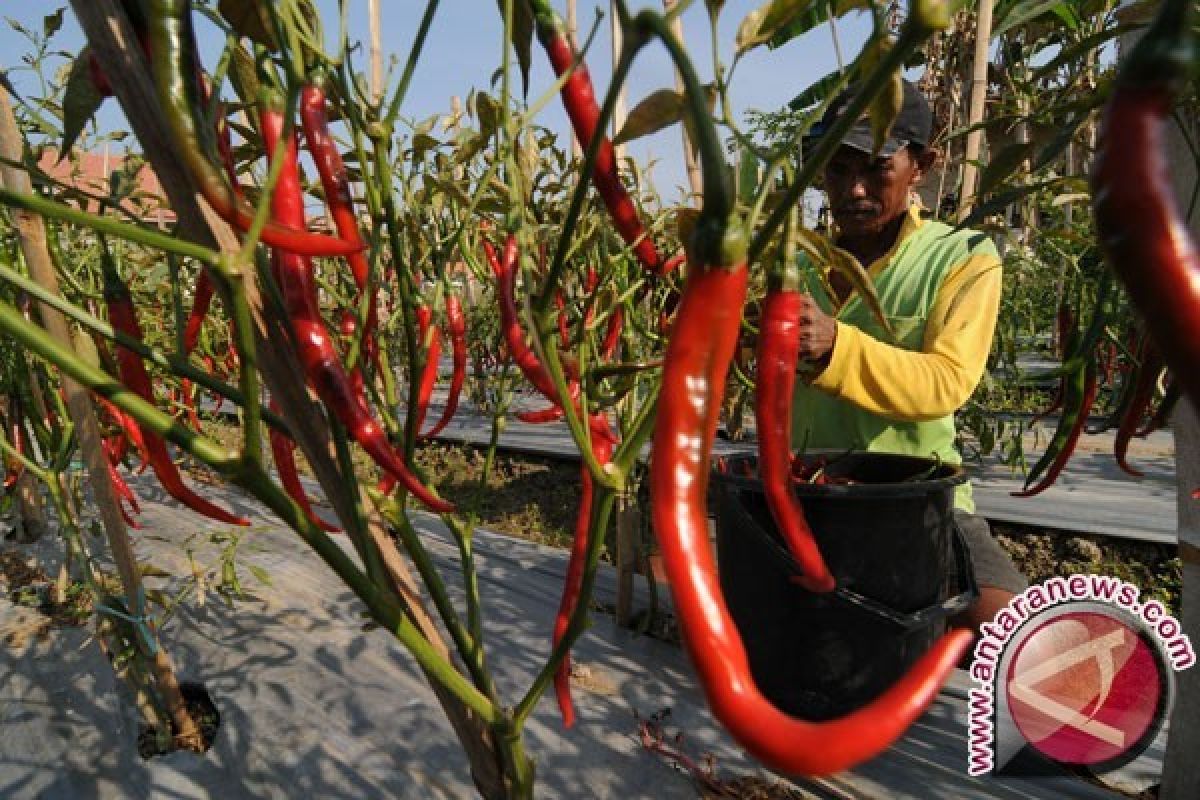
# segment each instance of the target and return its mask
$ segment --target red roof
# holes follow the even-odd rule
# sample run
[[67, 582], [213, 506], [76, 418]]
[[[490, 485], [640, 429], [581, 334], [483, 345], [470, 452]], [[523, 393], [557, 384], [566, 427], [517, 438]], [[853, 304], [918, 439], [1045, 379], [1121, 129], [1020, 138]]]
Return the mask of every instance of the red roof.
[[[127, 155], [115, 153], [74, 152], [71, 157], [60, 160], [58, 152], [48, 148], [42, 155], [37, 166], [53, 180], [59, 183], [99, 197], [107, 197], [110, 192], [110, 176], [126, 167]], [[175, 218], [174, 212], [168, 207], [161, 187], [153, 170], [148, 165], [144, 165], [135, 173], [136, 185], [132, 190], [125, 192], [126, 198], [122, 203], [123, 208], [144, 220], [165, 223], [173, 222]], [[93, 206], [89, 210], [98, 210]], [[81, 198], [81, 203], [87, 202]]]

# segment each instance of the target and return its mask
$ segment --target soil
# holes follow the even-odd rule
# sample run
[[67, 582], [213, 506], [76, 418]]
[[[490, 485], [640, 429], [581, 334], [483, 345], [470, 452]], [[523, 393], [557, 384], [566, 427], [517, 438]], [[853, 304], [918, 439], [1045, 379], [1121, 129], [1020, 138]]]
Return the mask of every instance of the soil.
[[[207, 690], [202, 684], [189, 682], [180, 683], [180, 689], [185, 701], [188, 711], [199, 727], [202, 740], [202, 752], [206, 752], [211, 748], [220, 725], [220, 713]], [[137, 742], [139, 755], [144, 759], [148, 759], [175, 751], [179, 748], [173, 746], [163, 747], [159, 744], [157, 729], [151, 726], [142, 726], [139, 731]]]
[[[499, 455], [485, 491], [478, 487], [484, 453], [472, 447], [435, 444], [421, 448], [417, 461], [429, 471], [443, 495], [452, 497], [466, 510], [479, 503], [480, 524], [490, 530], [553, 546], [568, 547], [573, 534], [574, 514], [580, 491], [579, 466], [572, 462], [527, 455]], [[993, 522], [993, 534], [1032, 584], [1056, 575], [1091, 573], [1113, 575], [1142, 588], [1144, 595], [1160, 600], [1175, 616], [1180, 613], [1181, 563], [1174, 547], [1040, 527]]]
[[[33, 631], [24, 630], [20, 638], [26, 638], [30, 634], [40, 637], [45, 636], [51, 627], [82, 626], [88, 623], [92, 617], [94, 598], [90, 589], [80, 583], [69, 583], [65, 588], [61, 602], [55, 598], [54, 583], [40, 567], [29, 564], [26, 556], [15, 550], [0, 550], [0, 584], [8, 594], [10, 600], [14, 605], [38, 611], [38, 629]], [[12, 646], [16, 644], [11, 638], [18, 635], [13, 631], [8, 631], [4, 641]]]

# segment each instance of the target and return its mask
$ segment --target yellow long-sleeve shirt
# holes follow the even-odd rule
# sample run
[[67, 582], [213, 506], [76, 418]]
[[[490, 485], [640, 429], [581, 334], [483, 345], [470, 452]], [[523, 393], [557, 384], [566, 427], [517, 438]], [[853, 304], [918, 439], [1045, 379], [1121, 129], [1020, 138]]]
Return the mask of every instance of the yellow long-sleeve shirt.
[[[927, 318], [919, 351], [885, 343], [850, 323], [838, 320], [835, 345], [827, 367], [813, 378], [811, 385], [873, 414], [897, 421], [931, 420], [954, 413], [967, 401], [984, 373], [1000, 305], [1002, 286], [1001, 262], [994, 252], [972, 254], [950, 269], [936, 294], [936, 298]], [[926, 223], [913, 206], [891, 251], [870, 265], [868, 272], [874, 280], [889, 264], [906, 239]]]
[[[826, 368], [815, 374], [800, 372], [805, 381], [797, 384], [793, 410], [793, 446], [810, 449], [865, 450], [934, 457], [953, 464], [962, 460], [955, 448], [954, 412], [966, 402], [982, 375], [993, 338], [1002, 288], [1002, 265], [991, 240], [983, 234], [923, 220], [913, 206], [891, 251], [867, 268], [896, 339], [892, 339], [856, 293], [835, 309], [809, 266], [809, 291], [837, 321], [836, 340]], [[967, 484], [956, 491], [956, 505], [967, 510], [974, 509]]]

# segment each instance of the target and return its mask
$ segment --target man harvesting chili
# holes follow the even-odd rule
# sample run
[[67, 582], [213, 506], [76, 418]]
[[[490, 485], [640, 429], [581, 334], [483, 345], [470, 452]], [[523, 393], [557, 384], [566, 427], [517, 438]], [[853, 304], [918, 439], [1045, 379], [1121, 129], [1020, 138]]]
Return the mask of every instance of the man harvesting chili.
[[[797, 325], [802, 373], [794, 393], [792, 441], [795, 446], [903, 453], [961, 463], [955, 447], [954, 412], [966, 402], [983, 374], [996, 323], [1001, 292], [1001, 263], [992, 241], [982, 233], [925, 219], [913, 192], [937, 161], [938, 151], [930, 145], [933, 112], [915, 86], [905, 80], [902, 107], [880, 151], [874, 154], [874, 137], [866, 117], [853, 126], [824, 170], [824, 185], [834, 225], [834, 241], [867, 268], [895, 337], [887, 333], [865, 301], [837, 270], [826, 275], [833, 298], [811, 263], [803, 263], [806, 287]], [[986, 520], [975, 515], [969, 483], [956, 490], [954, 514], [971, 552], [981, 596], [962, 621], [975, 627], [992, 618], [1027, 582], [992, 536]], [[816, 138], [832, 125], [856, 91], [853, 87], [837, 99], [809, 135]]]

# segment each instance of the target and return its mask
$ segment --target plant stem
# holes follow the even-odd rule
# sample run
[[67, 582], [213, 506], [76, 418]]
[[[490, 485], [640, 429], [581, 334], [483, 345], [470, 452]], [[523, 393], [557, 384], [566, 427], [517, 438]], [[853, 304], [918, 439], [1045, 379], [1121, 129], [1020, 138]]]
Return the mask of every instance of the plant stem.
[[224, 448], [217, 442], [194, 432], [137, 395], [99, 369], [88, 364], [72, 351], [57, 343], [41, 328], [25, 320], [18, 310], [7, 302], [0, 302], [0, 332], [7, 334], [42, 359], [56, 366], [90, 390], [109, 400], [115, 405], [130, 414], [141, 424], [222, 473], [229, 473], [238, 461], [238, 457]]
[[156, 249], [195, 259], [205, 264], [215, 265], [219, 258], [219, 253], [184, 239], [174, 237], [149, 229], [81, 211], [37, 195], [20, 193], [0, 186], [0, 204], [16, 207], [48, 217], [84, 226], [101, 233], [107, 234]]

